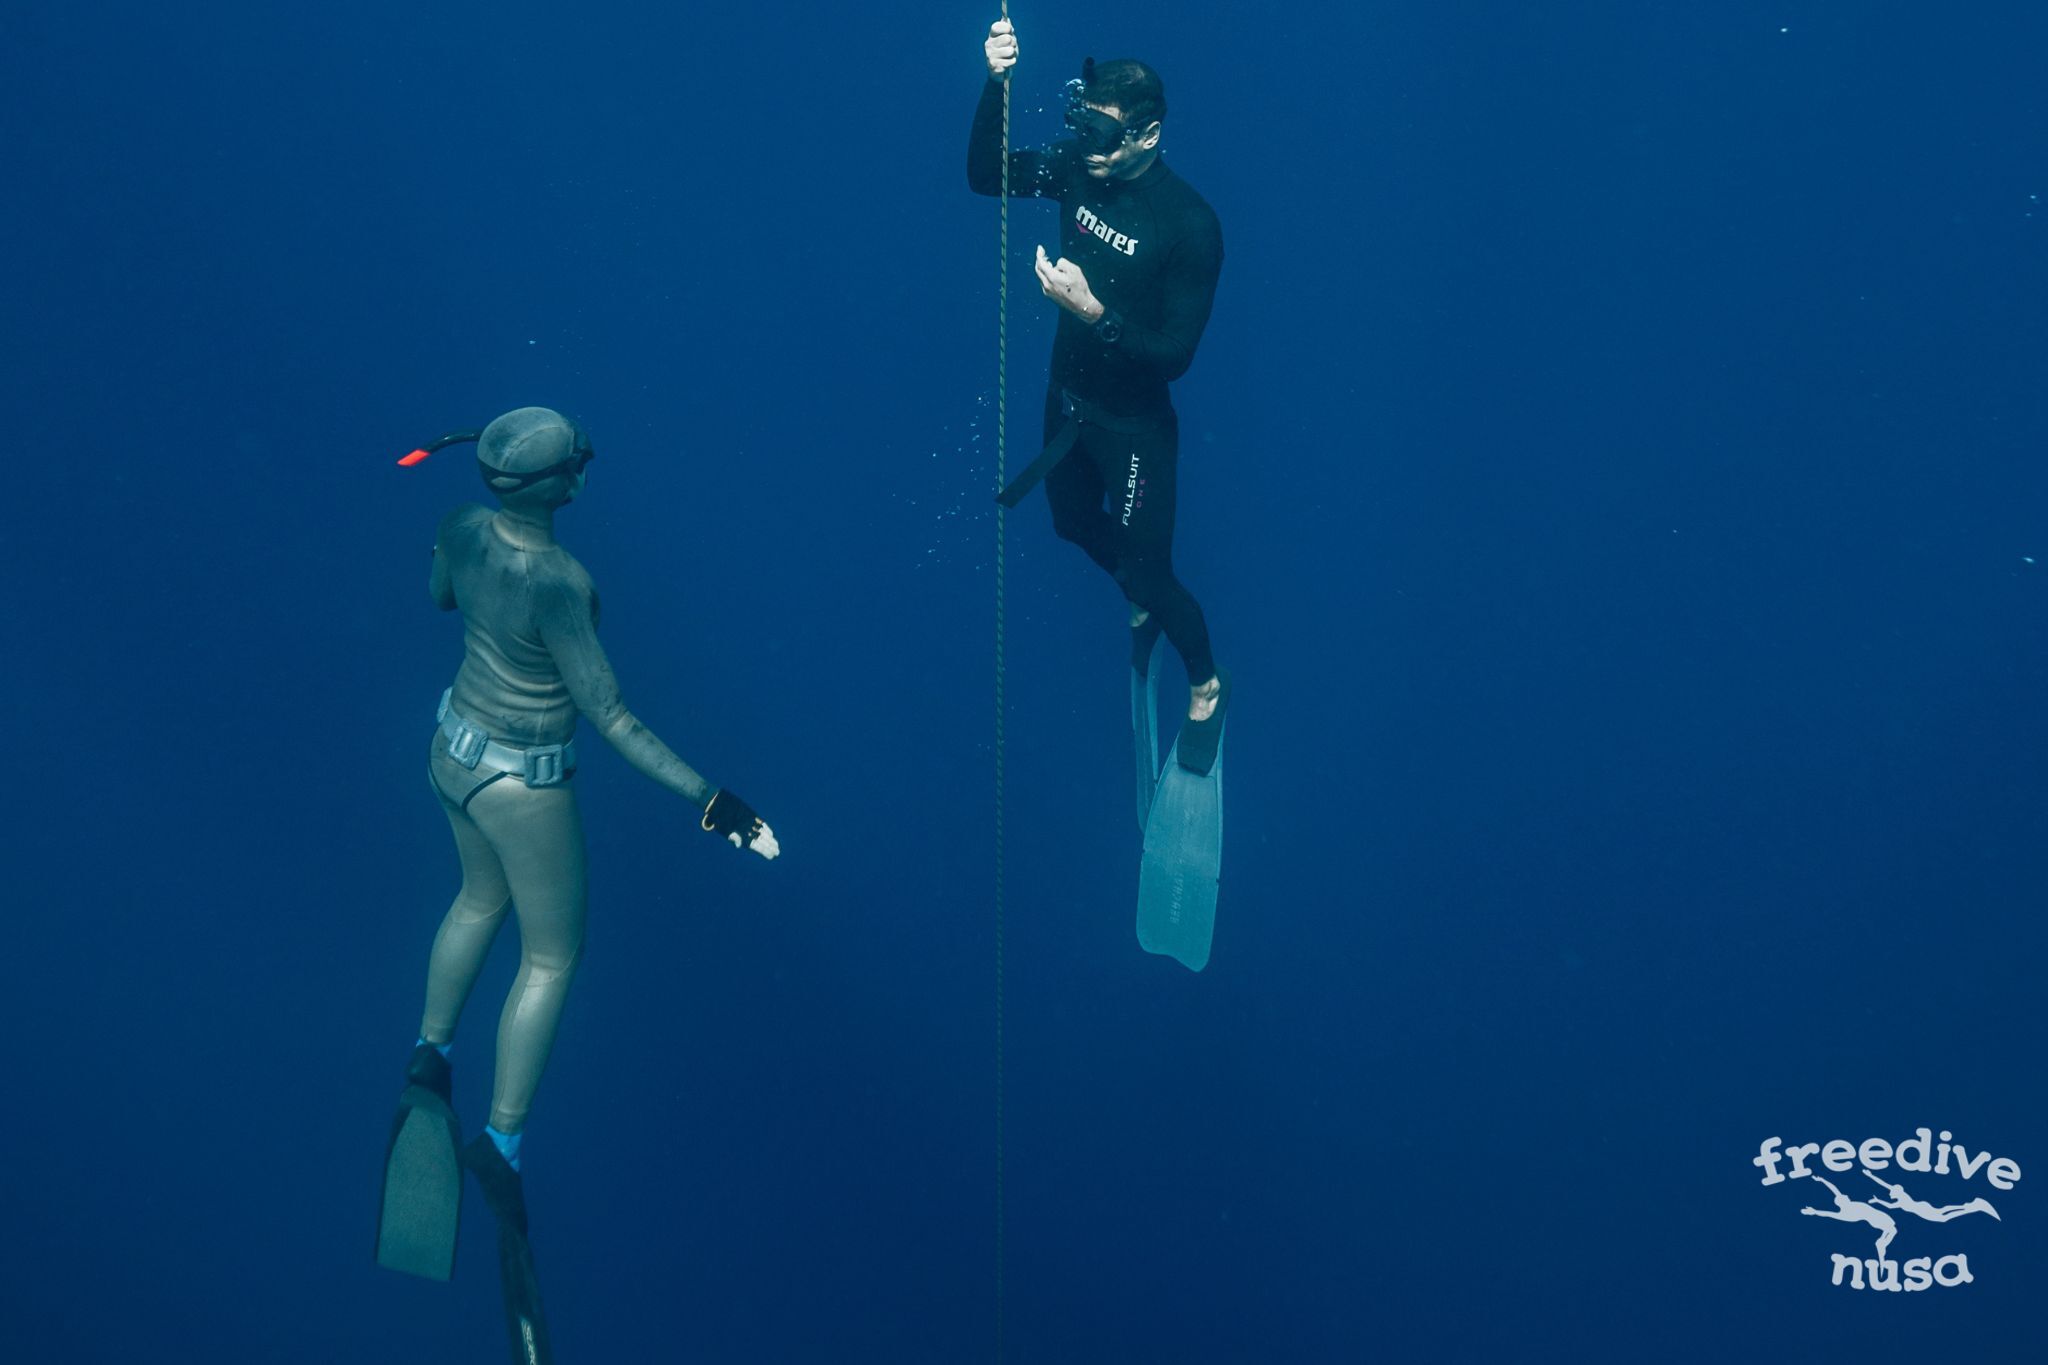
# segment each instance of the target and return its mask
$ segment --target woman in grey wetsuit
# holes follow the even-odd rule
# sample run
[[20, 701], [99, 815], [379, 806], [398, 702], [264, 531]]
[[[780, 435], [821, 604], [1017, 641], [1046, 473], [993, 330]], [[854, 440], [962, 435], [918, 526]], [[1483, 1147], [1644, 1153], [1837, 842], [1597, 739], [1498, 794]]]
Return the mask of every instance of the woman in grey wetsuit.
[[[434, 940], [421, 1031], [408, 1077], [446, 1093], [446, 1056], [461, 1011], [509, 909], [518, 915], [522, 961], [500, 1018], [489, 1136], [508, 1173], [517, 1171], [520, 1134], [550, 1051], [582, 942], [586, 904], [585, 848], [574, 787], [576, 721], [583, 717], [636, 768], [692, 804], [702, 827], [770, 860], [780, 852], [771, 829], [732, 791], [715, 790], [628, 711], [596, 634], [600, 605], [589, 574], [553, 537], [553, 514], [581, 491], [592, 450], [578, 426], [546, 408], [523, 408], [495, 419], [477, 438], [482, 475], [502, 506], [496, 511], [471, 503], [450, 513], [438, 528], [429, 590], [438, 607], [463, 613], [466, 655], [445, 698], [428, 763], [431, 784], [451, 824], [464, 881]], [[495, 1167], [479, 1139], [468, 1159]]]

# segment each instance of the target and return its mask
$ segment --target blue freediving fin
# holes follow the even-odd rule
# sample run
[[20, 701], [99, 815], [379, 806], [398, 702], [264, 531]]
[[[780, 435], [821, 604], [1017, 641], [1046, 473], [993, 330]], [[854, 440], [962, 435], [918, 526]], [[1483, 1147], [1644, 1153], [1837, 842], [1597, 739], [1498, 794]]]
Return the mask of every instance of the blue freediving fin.
[[1148, 640], [1135, 632], [1131, 680], [1131, 702], [1136, 774], [1136, 812], [1140, 831], [1146, 827], [1160, 770], [1157, 716], [1157, 688], [1160, 669], [1160, 631], [1153, 629]]
[[1181, 740], [1177, 737], [1158, 780], [1145, 829], [1136, 920], [1137, 937], [1144, 951], [1170, 956], [1192, 971], [1202, 971], [1210, 957], [1219, 887], [1223, 831], [1222, 788], [1222, 735], [1218, 730], [1215, 757], [1206, 775], [1193, 772], [1179, 763]]
[[376, 1239], [376, 1261], [384, 1267], [445, 1282], [452, 1277], [462, 1190], [459, 1124], [449, 1102], [450, 1088], [448, 1064], [433, 1047], [423, 1044], [416, 1051], [389, 1138]]

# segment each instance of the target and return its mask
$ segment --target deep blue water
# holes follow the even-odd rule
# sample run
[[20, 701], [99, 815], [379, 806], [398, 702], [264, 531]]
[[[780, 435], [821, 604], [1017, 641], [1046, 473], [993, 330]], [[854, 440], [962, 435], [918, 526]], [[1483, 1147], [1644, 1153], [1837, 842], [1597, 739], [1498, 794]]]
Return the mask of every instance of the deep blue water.
[[[1119, 600], [1031, 502], [1008, 522], [1003, 1359], [1020, 1362], [2040, 1360], [2048, 1213], [2025, 1178], [1985, 1217], [1904, 1227], [1898, 1256], [1967, 1252], [1974, 1283], [1909, 1296], [1831, 1287], [1828, 1260], [1868, 1234], [1796, 1214], [1811, 1187], [1759, 1186], [1757, 1145], [1952, 1132], [2033, 1172], [2048, 1156], [2042, 1094], [2048, 549], [2043, 11], [2018, 3], [1253, 7], [1020, 5], [1019, 140], [1054, 136], [1058, 88], [1086, 53], [1142, 55], [1166, 76], [1169, 159], [1219, 210], [1230, 252], [1213, 324], [1177, 397], [1184, 437], [1178, 559], [1236, 676], [1228, 853], [1214, 964], [1199, 977], [1137, 951]], [[433, 702], [459, 662], [459, 629], [424, 596], [433, 525], [478, 489], [461, 452], [406, 473], [390, 461], [416, 442], [530, 402], [576, 413], [604, 456], [559, 530], [604, 592], [606, 642], [635, 709], [687, 759], [764, 810], [787, 849], [772, 867], [722, 851], [664, 794], [603, 751], [579, 775], [594, 870], [587, 956], [526, 1143], [536, 1243], [560, 1360], [970, 1362], [996, 1358], [996, 951], [992, 867], [995, 211], [961, 177], [988, 11], [892, 1], [845, 11], [683, 6], [37, 7], [11, 17], [3, 63], [8, 575], [7, 1104], [0, 1119], [0, 1338], [17, 1361], [485, 1361], [505, 1351], [481, 1202], [452, 1288], [399, 1279], [370, 1262], [378, 1162], [455, 859], [421, 773]], [[1010, 463], [1030, 453], [1051, 319], [1024, 266], [1052, 211], [1015, 209]], [[466, 1122], [481, 1124], [507, 935], [454, 1054]], [[1913, 1194], [1959, 1204], [1985, 1182], [1927, 1176]]]

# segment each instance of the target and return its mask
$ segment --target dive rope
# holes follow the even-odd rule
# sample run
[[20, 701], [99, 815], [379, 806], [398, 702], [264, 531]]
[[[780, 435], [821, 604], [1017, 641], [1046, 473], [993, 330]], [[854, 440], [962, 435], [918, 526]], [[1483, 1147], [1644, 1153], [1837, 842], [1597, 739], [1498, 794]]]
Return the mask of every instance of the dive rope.
[[[995, 743], [995, 881], [994, 894], [996, 981], [995, 1037], [996, 1175], [995, 1238], [995, 1361], [1001, 1365], [1004, 1347], [1004, 977], [1005, 553], [1006, 509], [998, 502], [995, 515]], [[1006, 481], [1007, 288], [1010, 162], [1011, 82], [1006, 72], [1002, 84], [1002, 121], [997, 348], [998, 354], [995, 486], [999, 494]], [[1002, 0], [1001, 18], [1009, 20], [1007, 0]]]

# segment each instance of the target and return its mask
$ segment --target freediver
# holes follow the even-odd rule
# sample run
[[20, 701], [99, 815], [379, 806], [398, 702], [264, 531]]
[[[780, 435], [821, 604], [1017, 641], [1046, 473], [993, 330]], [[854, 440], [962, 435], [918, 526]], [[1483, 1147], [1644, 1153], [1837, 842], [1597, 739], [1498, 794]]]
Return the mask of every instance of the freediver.
[[[1230, 694], [1230, 676], [1216, 667], [1203, 611], [1172, 568], [1179, 427], [1168, 387], [1188, 370], [1210, 314], [1224, 254], [1220, 225], [1214, 211], [1160, 156], [1165, 99], [1161, 78], [1141, 61], [1088, 61], [1070, 87], [1066, 124], [1073, 136], [1046, 149], [1010, 152], [1010, 194], [1058, 200], [1063, 218], [1059, 259], [1038, 248], [1035, 270], [1043, 291], [1060, 308], [1044, 414], [1044, 451], [1001, 497], [1012, 507], [1043, 477], [1056, 535], [1077, 545], [1115, 580], [1130, 605], [1133, 667], [1143, 675], [1161, 629], [1183, 659], [1192, 693], [1178, 751], [1181, 767], [1207, 775], [1215, 761]], [[993, 196], [1001, 192], [1003, 165], [1003, 87], [1020, 57], [1014, 26], [1005, 18], [991, 26], [983, 47], [987, 76], [972, 123], [967, 179], [973, 192]]]
[[1853, 1200], [1829, 1181], [1816, 1175], [1815, 1179], [1830, 1190], [1836, 1207], [1832, 1210], [1823, 1210], [1808, 1206], [1800, 1209], [1801, 1214], [1826, 1218], [1849, 1223], [1862, 1223], [1879, 1230], [1876, 1246], [1878, 1263], [1882, 1264], [1886, 1262], [1885, 1252], [1897, 1233], [1896, 1221], [1870, 1203]]
[[[579, 426], [547, 408], [527, 407], [502, 415], [480, 433], [457, 433], [400, 461], [413, 464], [440, 447], [475, 440], [481, 476], [500, 507], [465, 504], [444, 517], [435, 536], [429, 590], [436, 607], [463, 615], [465, 657], [443, 699], [429, 754], [429, 781], [452, 830], [463, 882], [433, 941], [423, 1015], [388, 1155], [377, 1259], [391, 1267], [446, 1280], [451, 1270], [462, 1166], [476, 1173], [506, 1237], [515, 1231], [523, 1257], [526, 1219], [519, 1165], [522, 1136], [580, 955], [586, 909], [585, 843], [572, 778], [578, 765], [573, 734], [583, 716], [633, 767], [688, 802], [699, 827], [770, 860], [781, 851], [772, 830], [733, 791], [713, 788], [627, 709], [597, 634], [600, 604], [589, 573], [554, 539], [554, 514], [582, 492], [594, 451]], [[489, 1124], [459, 1153], [448, 1056], [458, 1020], [496, 934], [516, 914], [521, 962], [500, 1018]], [[505, 1252], [509, 1312], [514, 1299], [512, 1251]]]
[[1865, 1167], [1864, 1174], [1885, 1189], [1890, 1198], [1872, 1197], [1868, 1202], [1873, 1205], [1912, 1213], [1924, 1220], [1934, 1222], [1945, 1222], [1970, 1213], [1985, 1213], [2002, 1222], [1994, 1207], [1983, 1197], [1977, 1197], [1964, 1204], [1938, 1207], [1910, 1195], [1902, 1185], [1886, 1181]]

